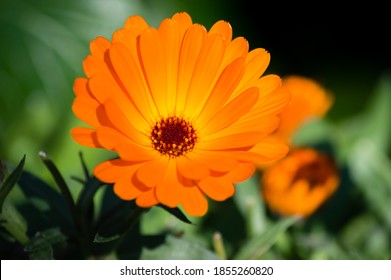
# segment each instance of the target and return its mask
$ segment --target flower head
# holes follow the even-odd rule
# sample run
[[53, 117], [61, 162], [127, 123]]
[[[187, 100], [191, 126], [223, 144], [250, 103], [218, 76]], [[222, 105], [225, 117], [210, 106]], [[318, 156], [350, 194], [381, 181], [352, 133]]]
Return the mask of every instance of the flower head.
[[187, 13], [176, 13], [170, 18], [163, 20], [158, 28], [151, 27], [141, 16], [128, 17], [123, 28], [114, 32], [111, 41], [102, 37], [94, 39], [90, 45], [91, 54], [84, 59], [83, 66], [86, 77], [76, 78], [74, 85], [75, 98], [72, 108], [75, 115], [90, 127], [76, 127], [71, 132], [75, 141], [89, 147], [106, 149], [118, 153], [118, 158], [106, 161], [95, 167], [93, 174], [103, 182], [112, 183], [116, 194], [124, 200], [134, 200], [139, 207], [149, 207], [160, 204], [170, 207], [181, 207], [192, 216], [205, 215], [208, 206], [207, 198], [219, 201], [227, 199], [235, 193], [234, 183], [247, 179], [254, 171], [254, 163], [275, 160], [285, 156], [289, 148], [281, 142], [266, 140], [267, 136], [277, 128], [279, 121], [277, 116], [288, 102], [290, 97], [288, 93], [280, 89], [281, 79], [273, 74], [262, 76], [270, 61], [270, 53], [260, 48], [249, 51], [248, 41], [241, 37], [233, 39], [231, 25], [224, 21], [218, 21], [208, 30], [200, 24], [195, 24]]
[[311, 119], [323, 117], [328, 111], [333, 103], [333, 97], [329, 91], [328, 91], [320, 84], [316, 80], [306, 77], [296, 75], [292, 75], [283, 78], [282, 87], [291, 93], [291, 101], [280, 114], [281, 122], [279, 128], [272, 135], [276, 137], [281, 137], [285, 139], [289, 142], [294, 134], [300, 127]]
[[339, 183], [339, 177], [338, 170], [332, 158], [328, 155], [315, 150], [311, 148], [295, 148], [290, 151], [288, 155], [264, 171], [261, 182], [261, 187], [262, 195], [266, 203], [271, 210], [282, 215], [300, 215], [305, 217], [310, 215], [315, 211], [337, 190]]

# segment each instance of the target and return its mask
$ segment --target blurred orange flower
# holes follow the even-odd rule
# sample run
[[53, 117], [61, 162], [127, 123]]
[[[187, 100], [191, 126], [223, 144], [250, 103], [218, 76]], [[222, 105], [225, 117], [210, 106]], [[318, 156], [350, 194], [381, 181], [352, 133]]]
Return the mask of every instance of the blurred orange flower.
[[328, 111], [333, 103], [334, 99], [332, 94], [328, 91], [316, 81], [310, 78], [294, 75], [283, 78], [282, 87], [291, 93], [291, 101], [283, 110], [280, 115], [281, 120], [279, 128], [272, 135], [276, 137], [281, 137], [285, 139], [289, 142], [296, 131], [304, 124], [311, 119], [323, 117]]
[[339, 184], [339, 176], [337, 167], [332, 158], [326, 154], [322, 153], [310, 148], [297, 148], [291, 150], [289, 154], [275, 164], [264, 171], [261, 181], [261, 191], [266, 203], [271, 210], [282, 215], [299, 215], [304, 217], [308, 216], [318, 209], [337, 189]]
[[84, 71], [87, 77], [76, 78], [74, 85], [75, 98], [72, 108], [75, 115], [90, 127], [75, 127], [71, 133], [75, 141], [85, 146], [115, 151], [119, 158], [101, 163], [94, 170], [95, 176], [105, 183], [114, 183], [114, 192], [124, 200], [135, 200], [139, 207], [150, 207], [161, 203], [169, 207], [181, 206], [188, 214], [196, 216], [204, 215], [208, 209], [207, 197], [219, 201], [225, 200], [235, 193], [234, 183], [249, 178], [255, 170], [254, 163], [275, 160], [286, 155], [288, 148], [282, 141], [265, 139], [277, 128], [279, 121], [278, 115], [288, 102], [290, 97], [289, 93], [281, 89], [281, 79], [276, 75], [263, 75], [270, 61], [270, 54], [264, 49], [260, 48], [249, 51], [248, 41], [241, 37], [233, 39], [231, 25], [224, 21], [218, 21], [208, 30], [200, 24], [195, 24], [187, 13], [176, 13], [170, 18], [164, 19], [158, 28], [150, 27], [141, 16], [128, 17], [124, 26], [113, 34], [112, 42], [100, 36], [90, 43], [91, 54], [87, 56], [83, 63]]

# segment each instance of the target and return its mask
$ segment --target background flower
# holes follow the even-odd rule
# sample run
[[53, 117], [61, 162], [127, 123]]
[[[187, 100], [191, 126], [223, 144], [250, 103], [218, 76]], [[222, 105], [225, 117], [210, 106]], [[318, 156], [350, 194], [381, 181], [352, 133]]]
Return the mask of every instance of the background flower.
[[334, 161], [329, 155], [310, 148], [295, 148], [285, 157], [263, 172], [261, 182], [261, 187], [262, 195], [266, 203], [271, 210], [282, 215], [297, 215], [306, 217], [314, 213], [337, 189], [340, 183], [339, 176], [339, 171]]

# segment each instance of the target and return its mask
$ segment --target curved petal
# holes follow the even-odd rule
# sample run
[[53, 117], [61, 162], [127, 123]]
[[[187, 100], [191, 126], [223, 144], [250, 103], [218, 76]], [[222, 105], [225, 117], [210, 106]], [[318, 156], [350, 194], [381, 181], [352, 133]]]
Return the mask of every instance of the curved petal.
[[166, 102], [168, 92], [167, 83], [167, 61], [162, 42], [159, 32], [154, 28], [148, 28], [142, 32], [139, 38], [140, 61], [143, 68], [143, 73], [157, 109], [160, 114], [164, 116], [169, 113]]
[[162, 157], [149, 161], [144, 164], [138, 169], [136, 173], [137, 179], [141, 181], [144, 184], [149, 187], [155, 187], [163, 177], [164, 177], [167, 170], [168, 162], [168, 160]]
[[92, 55], [97, 57], [103, 60], [104, 58], [105, 53], [111, 45], [111, 42], [107, 39], [101, 36], [98, 36], [98, 37], [91, 41], [90, 44], [90, 50]]
[[138, 196], [136, 200], [136, 204], [140, 207], [143, 207], [148, 208], [156, 205], [159, 204], [159, 200], [158, 202], [155, 192], [155, 190], [154, 188], [142, 193]]
[[132, 164], [128, 162], [121, 159], [115, 159], [111, 160], [105, 161], [99, 164], [94, 168], [93, 172], [96, 177], [103, 182], [108, 183], [113, 183], [124, 174], [127, 173], [133, 173], [131, 172], [133, 169]]
[[263, 48], [259, 48], [253, 50], [248, 53], [246, 60], [246, 70], [243, 78], [238, 86], [238, 93], [246, 88], [250, 84], [256, 80], [261, 77], [267, 68], [270, 62], [270, 53]]
[[217, 150], [234, 149], [253, 146], [265, 138], [264, 133], [254, 132], [248, 132], [246, 133], [229, 135], [223, 138], [218, 138], [206, 141], [202, 141], [199, 143], [197, 143], [197, 149], [204, 150]]
[[206, 195], [212, 199], [217, 201], [221, 201], [225, 200], [230, 197], [235, 193], [235, 189], [234, 185], [230, 182], [226, 180], [219, 178], [215, 178], [210, 176], [198, 182], [197, 184], [200, 188]]
[[102, 148], [102, 146], [98, 143], [96, 135], [96, 131], [94, 129], [82, 127], [76, 127], [71, 130], [71, 135], [74, 140], [78, 143], [85, 146], [95, 148]]
[[179, 173], [186, 178], [190, 179], [199, 180], [203, 178], [204, 178], [210, 174], [209, 170], [197, 160], [193, 154], [190, 154], [186, 157], [182, 157], [177, 159], [177, 168]]
[[[110, 121], [115, 128], [129, 138], [134, 142], [140, 145], [148, 146], [150, 144], [150, 140], [147, 135], [143, 134], [143, 132], [139, 130], [139, 124], [136, 128], [129, 119], [120, 109], [114, 101], [109, 98], [104, 104], [104, 108], [107, 116]], [[130, 110], [126, 112], [129, 113]]]
[[147, 122], [153, 121], [150, 118], [157, 115], [156, 107], [153, 103], [148, 87], [147, 83], [142, 72], [140, 63], [137, 57], [134, 57], [127, 47], [121, 43], [117, 42], [109, 49], [109, 55], [112, 66], [119, 79], [121, 85], [131, 99], [134, 103], [136, 107]]
[[178, 77], [177, 83], [176, 98], [177, 102], [176, 106], [177, 110], [177, 113], [182, 114], [184, 110], [187, 98], [187, 94], [197, 60], [207, 34], [206, 29], [202, 26], [198, 24], [194, 24], [189, 28], [185, 34], [183, 39], [179, 56]]
[[129, 17], [125, 22], [124, 27], [131, 32], [131, 34], [135, 37], [139, 36], [143, 31], [149, 27], [147, 22], [142, 17], [138, 15], [136, 15]]
[[244, 71], [244, 58], [238, 58], [226, 67], [218, 79], [205, 104], [199, 117], [199, 122], [202, 123], [206, 120], [210, 120], [213, 115], [224, 106], [231, 95], [240, 81], [243, 75]]
[[197, 187], [185, 187], [187, 188], [182, 188], [181, 200], [181, 204], [183, 208], [189, 215], [194, 216], [201, 216], [205, 215], [208, 209], [208, 204], [207, 200], [201, 190]]
[[203, 135], [208, 135], [225, 128], [232, 124], [249, 111], [254, 105], [257, 101], [259, 93], [257, 88], [250, 88], [238, 96], [226, 105], [219, 111], [209, 120], [203, 120], [206, 124], [201, 130]]
[[81, 120], [87, 124], [93, 127], [96, 127], [100, 125], [96, 112], [99, 106], [101, 106], [96, 100], [89, 97], [79, 96], [74, 99], [72, 106], [72, 110], [75, 115], [76, 116]]
[[217, 72], [220, 66], [224, 53], [225, 48], [223, 39], [219, 34], [214, 34], [207, 37], [202, 47], [196, 64], [194, 70], [187, 94], [186, 104], [184, 110], [191, 117], [197, 115], [197, 108], [203, 108], [199, 105], [204, 103], [209, 94], [214, 82], [217, 78]]
[[177, 89], [177, 78], [178, 72], [179, 54], [182, 40], [181, 36], [179, 23], [177, 21], [169, 19], [165, 19], [160, 25], [158, 30], [161, 36], [162, 42], [163, 47], [167, 58], [166, 64], [167, 68], [167, 85], [168, 93], [166, 99], [168, 114], [173, 114], [176, 108], [176, 96], [175, 92], [171, 92], [170, 89]]
[[216, 34], [214, 33], [221, 35], [225, 42], [225, 44], [229, 44], [232, 39], [232, 29], [231, 24], [225, 21], [221, 20], [213, 24], [208, 33], [209, 35], [212, 34]]
[[177, 171], [176, 164], [176, 160], [168, 160], [167, 171], [164, 177], [161, 178], [161, 180], [156, 187], [156, 197], [159, 202], [169, 207], [177, 207], [180, 202], [180, 198], [181, 190], [183, 187], [179, 181]]

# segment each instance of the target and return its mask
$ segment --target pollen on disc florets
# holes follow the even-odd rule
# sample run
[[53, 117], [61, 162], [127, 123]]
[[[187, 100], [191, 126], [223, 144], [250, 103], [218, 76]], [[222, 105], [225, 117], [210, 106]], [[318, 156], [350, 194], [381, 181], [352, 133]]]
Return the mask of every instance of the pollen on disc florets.
[[164, 118], [157, 122], [152, 128], [151, 134], [150, 138], [152, 143], [152, 147], [163, 155], [169, 156], [171, 158], [179, 157], [194, 149], [194, 147], [198, 139], [196, 132], [192, 124], [181, 117], [171, 116], [170, 117]]

